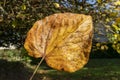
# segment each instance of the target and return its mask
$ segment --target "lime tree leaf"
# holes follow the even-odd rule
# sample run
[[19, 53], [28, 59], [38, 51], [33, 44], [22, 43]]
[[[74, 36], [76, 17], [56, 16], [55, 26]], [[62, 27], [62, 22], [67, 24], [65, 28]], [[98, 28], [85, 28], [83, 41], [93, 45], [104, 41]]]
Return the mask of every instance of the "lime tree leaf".
[[26, 10], [26, 5], [24, 4], [22, 4], [21, 8], [22, 10]]
[[28, 33], [25, 42], [24, 46], [25, 48], [29, 53], [28, 53], [29, 55], [37, 58], [41, 57], [45, 57], [45, 60], [48, 65], [53, 68], [59, 70], [63, 70], [69, 72], [74, 72], [80, 69], [88, 62], [91, 48], [92, 44], [92, 33], [93, 31], [92, 20], [91, 16], [87, 15], [80, 14], [66, 13], [57, 13], [59, 14], [54, 14], [46, 17], [43, 19], [36, 22], [35, 23]]
[[54, 3], [52, 4], [56, 7], [54, 8], [59, 8], [60, 7], [59, 3]]
[[113, 24], [112, 23], [112, 27], [117, 31], [119, 31], [120, 29], [117, 25]]
[[98, 3], [102, 3], [102, 0], [97, 0]]
[[120, 23], [120, 17], [118, 18], [116, 18], [116, 22], [117, 24]]
[[114, 1], [114, 5], [118, 6], [119, 4], [120, 6], [120, 1], [116, 1], [115, 3]]
[[12, 21], [12, 26], [14, 29], [17, 25], [17, 21], [15, 20], [16, 21]]

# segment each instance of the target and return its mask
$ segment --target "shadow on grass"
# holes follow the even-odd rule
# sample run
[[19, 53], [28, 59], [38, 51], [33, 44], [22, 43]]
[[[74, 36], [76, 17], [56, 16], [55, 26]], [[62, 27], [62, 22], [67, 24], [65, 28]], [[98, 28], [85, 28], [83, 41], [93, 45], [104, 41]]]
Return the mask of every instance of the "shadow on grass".
[[[22, 63], [17, 61], [18, 62], [11, 62], [4, 60], [0, 59], [0, 80], [29, 80], [30, 77], [33, 71], [33, 70], [27, 67]], [[39, 80], [42, 80], [41, 79], [41, 76], [39, 76]], [[38, 79], [35, 78], [34, 80], [38, 80]], [[35, 74], [38, 75], [40, 74]]]
[[[37, 71], [39, 72], [35, 75], [33, 80], [120, 80], [120, 60], [118, 59], [113, 60], [115, 59], [108, 60], [110, 59], [93, 59], [95, 60], [90, 60], [88, 64], [82, 69], [74, 73], [69, 73], [61, 71], [54, 70], [50, 68], [42, 68], [42, 67], [46, 65], [41, 65], [41, 68]], [[0, 59], [0, 80], [29, 80], [29, 79], [32, 74], [34, 70], [34, 69], [29, 68], [24, 65], [23, 63], [19, 62], [11, 62], [4, 60]]]

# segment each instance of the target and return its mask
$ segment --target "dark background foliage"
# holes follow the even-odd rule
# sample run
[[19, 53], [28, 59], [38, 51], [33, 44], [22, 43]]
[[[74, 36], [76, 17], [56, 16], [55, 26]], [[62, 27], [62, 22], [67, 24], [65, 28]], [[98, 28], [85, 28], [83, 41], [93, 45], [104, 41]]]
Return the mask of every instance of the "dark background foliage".
[[[93, 17], [94, 31], [93, 46], [92, 50], [93, 56], [97, 53], [101, 58], [104, 54], [104, 57], [109, 56], [111, 59], [112, 55], [114, 57], [118, 57], [120, 52], [120, 37], [119, 33], [120, 29], [120, 13], [119, 15], [120, 9], [119, 0], [116, 4], [114, 0], [1, 0], [0, 3], [0, 46], [2, 46], [7, 47], [11, 45], [15, 45], [18, 49], [19, 48], [23, 47], [24, 41], [27, 33], [30, 28], [31, 28], [35, 21], [39, 20], [49, 15], [56, 13], [60, 13], [68, 12], [84, 14], [90, 15]], [[117, 34], [117, 38], [116, 36]]]

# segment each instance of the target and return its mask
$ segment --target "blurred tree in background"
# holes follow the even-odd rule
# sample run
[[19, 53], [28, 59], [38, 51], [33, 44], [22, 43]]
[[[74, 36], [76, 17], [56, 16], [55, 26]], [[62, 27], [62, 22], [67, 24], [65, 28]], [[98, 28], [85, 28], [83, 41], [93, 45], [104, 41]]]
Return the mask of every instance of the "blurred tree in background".
[[[45, 17], [46, 16], [56, 13], [60, 13], [68, 12], [91, 15], [93, 17], [94, 31], [93, 48], [93, 52], [98, 51], [100, 54], [99, 49], [102, 53], [102, 51], [107, 51], [111, 53], [111, 52], [115, 51], [118, 53], [120, 53], [120, 0], [1, 0], [0, 3], [0, 46], [4, 46], [6, 47], [10, 45], [10, 44], [15, 45], [19, 48], [19, 47], [23, 46], [25, 37], [26, 37], [26, 34], [36, 20], [39, 20]], [[118, 56], [117, 54], [116, 56]]]

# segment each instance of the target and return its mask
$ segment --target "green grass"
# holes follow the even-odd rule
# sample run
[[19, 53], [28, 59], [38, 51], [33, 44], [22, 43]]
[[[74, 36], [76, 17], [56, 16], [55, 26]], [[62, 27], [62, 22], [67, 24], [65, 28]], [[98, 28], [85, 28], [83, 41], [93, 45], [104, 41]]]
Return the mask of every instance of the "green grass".
[[48, 71], [45, 75], [52, 80], [120, 80], [120, 60], [118, 59], [90, 59], [89, 63], [82, 69], [74, 73], [70, 73], [62, 72], [54, 70], [50, 70], [52, 71], [48, 70]]
[[[42, 64], [34, 77], [33, 80], [120, 80], [120, 59], [90, 59], [88, 63], [85, 67], [78, 71], [73, 73], [69, 73], [61, 71], [59, 71], [49, 68], [45, 63], [45, 62]], [[21, 59], [17, 59], [18, 57], [19, 56], [17, 51], [11, 51], [13, 52], [9, 51], [3, 52], [1, 51], [0, 53], [2, 56], [1, 58], [0, 56], [0, 80], [29, 80], [29, 79], [32, 74], [34, 70], [36, 65], [34, 64], [35, 65], [25, 62], [27, 61], [23, 62], [25, 61]], [[6, 57], [7, 53], [9, 56]], [[2, 53], [4, 53], [4, 55], [2, 55]], [[11, 59], [12, 58], [14, 59]]]

